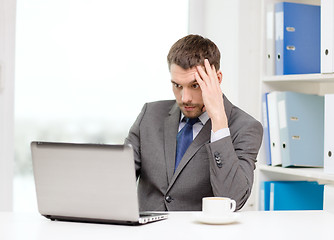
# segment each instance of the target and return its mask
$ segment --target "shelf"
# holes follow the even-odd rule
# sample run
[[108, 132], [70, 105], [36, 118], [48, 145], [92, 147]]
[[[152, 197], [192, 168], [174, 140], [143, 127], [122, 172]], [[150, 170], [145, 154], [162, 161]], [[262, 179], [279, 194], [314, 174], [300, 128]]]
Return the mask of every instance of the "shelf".
[[[261, 94], [274, 91], [287, 91], [304, 93], [309, 94], [314, 94], [322, 96], [334, 93], [334, 73], [295, 74], [283, 75], [274, 75], [275, 67], [275, 62], [272, 58], [268, 59], [266, 55], [274, 56], [275, 52], [274, 15], [275, 15], [274, 4], [278, 2], [283, 2], [283, 0], [262, 0], [262, 28], [261, 35], [262, 39], [261, 66], [260, 84]], [[261, 201], [261, 182], [266, 181], [315, 181], [321, 184], [326, 184], [331, 187], [334, 186], [334, 174], [330, 174], [324, 173], [324, 168], [289, 168], [269, 166], [265, 164], [265, 155], [263, 151], [259, 158], [256, 168], [255, 182], [257, 189], [257, 198], [256, 205], [257, 209], [260, 209]], [[293, 2], [307, 4], [321, 5], [321, 0], [288, 0], [288, 2]], [[324, 197], [328, 196], [328, 192], [324, 191]]]
[[334, 84], [334, 73], [328, 73], [324, 74], [299, 74], [281, 75], [265, 76], [262, 78], [264, 83], [268, 83], [285, 82], [312, 82], [316, 83], [329, 82], [333, 82]]
[[312, 181], [316, 181], [320, 183], [321, 184], [334, 184], [334, 174], [330, 174], [324, 173], [324, 172], [323, 168], [290, 168], [276, 167], [260, 164], [256, 166], [260, 171], [269, 173], [273, 174], [277, 174], [282, 175], [280, 174], [288, 175], [292, 177], [296, 177], [301, 178], [305, 180]]

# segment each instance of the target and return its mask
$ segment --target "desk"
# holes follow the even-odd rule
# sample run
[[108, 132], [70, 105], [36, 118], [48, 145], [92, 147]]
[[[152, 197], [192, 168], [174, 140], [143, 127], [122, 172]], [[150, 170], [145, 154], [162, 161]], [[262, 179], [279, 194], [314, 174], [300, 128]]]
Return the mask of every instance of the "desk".
[[323, 239], [334, 239], [334, 214], [323, 211], [292, 211], [272, 212], [247, 211], [238, 213], [240, 214], [238, 223], [227, 225], [207, 225], [193, 222], [193, 212], [174, 212], [170, 213], [169, 219], [141, 226], [127, 226], [100, 224], [96, 224], [65, 222], [57, 221], [53, 222], [37, 214], [32, 214], [10, 213], [0, 212], [0, 240], [14, 240], [18, 239], [31, 240], [49, 240], [58, 239], [65, 240], [69, 239], [73, 240], [78, 239], [82, 240], [91, 239], [103, 240], [117, 239], [121, 240], [125, 239], [162, 240], [166, 239], [170, 240], [179, 239], [189, 240], [204, 239], [242, 239], [254, 239], [259, 240], [264, 239], [268, 240], [277, 239], [289, 240], [287, 239], [314, 239], [318, 240]]

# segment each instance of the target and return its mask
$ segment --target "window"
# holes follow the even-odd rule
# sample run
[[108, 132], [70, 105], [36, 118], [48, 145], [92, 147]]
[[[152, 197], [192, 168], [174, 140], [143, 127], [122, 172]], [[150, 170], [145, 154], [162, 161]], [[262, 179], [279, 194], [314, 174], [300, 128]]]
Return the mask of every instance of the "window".
[[30, 142], [34, 140], [74, 142], [122, 143], [145, 102], [173, 98], [166, 58], [169, 49], [176, 40], [187, 34], [188, 26], [188, 0], [170, 0], [166, 1], [142, 0], [113, 1], [107, 0], [17, 0], [16, 46], [15, 143], [14, 211], [33, 211], [37, 208], [32, 174]]

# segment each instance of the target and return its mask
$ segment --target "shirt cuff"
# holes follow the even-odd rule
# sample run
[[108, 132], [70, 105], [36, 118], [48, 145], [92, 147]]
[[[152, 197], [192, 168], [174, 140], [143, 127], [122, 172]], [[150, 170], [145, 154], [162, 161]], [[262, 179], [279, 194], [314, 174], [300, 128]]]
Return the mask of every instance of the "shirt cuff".
[[224, 128], [219, 130], [215, 132], [214, 133], [211, 129], [211, 143], [219, 140], [228, 136], [230, 136], [230, 132], [229, 128]]

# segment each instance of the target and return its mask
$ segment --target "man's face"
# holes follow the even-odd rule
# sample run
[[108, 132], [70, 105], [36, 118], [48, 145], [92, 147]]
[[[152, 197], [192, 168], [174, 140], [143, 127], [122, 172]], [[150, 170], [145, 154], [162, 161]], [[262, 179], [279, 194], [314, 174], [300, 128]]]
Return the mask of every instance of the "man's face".
[[194, 75], [197, 71], [195, 67], [186, 70], [175, 64], [172, 64], [170, 68], [171, 80], [173, 87], [173, 92], [175, 96], [177, 104], [184, 115], [189, 118], [195, 118], [201, 115], [204, 105], [202, 96], [202, 92], [199, 85], [196, 80]]

